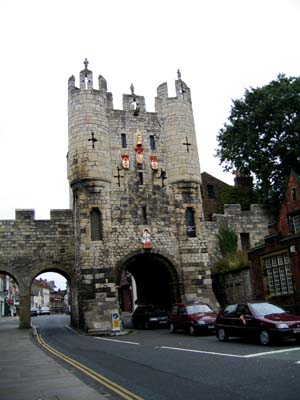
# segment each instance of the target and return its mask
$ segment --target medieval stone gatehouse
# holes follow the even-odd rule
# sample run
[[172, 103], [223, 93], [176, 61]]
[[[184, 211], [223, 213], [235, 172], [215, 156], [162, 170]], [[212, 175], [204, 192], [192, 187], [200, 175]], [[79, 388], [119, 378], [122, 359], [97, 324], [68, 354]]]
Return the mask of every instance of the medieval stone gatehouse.
[[158, 87], [155, 105], [156, 112], [146, 112], [144, 97], [136, 95], [132, 84], [131, 94], [123, 95], [123, 110], [114, 110], [112, 93], [107, 92], [106, 80], [101, 75], [98, 80], [99, 88], [93, 89], [93, 74], [87, 67], [80, 72], [80, 88], [76, 88], [74, 76], [69, 79], [69, 133], [68, 176], [72, 193], [72, 207], [74, 211], [75, 243], [75, 267], [78, 285], [77, 290], [78, 308], [73, 307], [73, 317], [79, 325], [89, 330], [109, 330], [111, 326], [111, 313], [119, 308], [120, 284], [126, 272], [135, 280], [137, 302], [152, 303], [169, 308], [173, 301], [199, 299], [216, 304], [212, 290], [208, 252], [203, 224], [204, 220], [200, 193], [201, 176], [197, 148], [190, 90], [178, 74], [176, 82], [176, 97], [169, 98], [166, 82]]
[[[71, 292], [72, 324], [89, 332], [107, 332], [112, 330], [112, 315], [127, 307], [126, 301], [148, 303], [167, 308], [175, 301], [198, 299], [210, 303], [214, 308], [217, 304], [212, 288], [211, 265], [217, 254], [217, 236], [218, 222], [205, 221], [201, 193], [201, 178], [190, 90], [182, 79], [179, 71], [175, 83], [176, 97], [168, 97], [167, 83], [158, 86], [154, 112], [147, 112], [144, 97], [137, 95], [132, 84], [130, 94], [123, 95], [123, 110], [114, 109], [112, 93], [108, 92], [105, 79], [99, 75], [97, 90], [93, 85], [93, 75], [86, 59], [85, 67], [80, 73], [80, 85], [76, 88], [74, 76], [69, 79], [68, 92], [69, 143], [68, 148], [68, 176], [70, 187], [70, 210], [52, 210], [50, 221], [35, 221], [33, 210], [17, 210], [15, 221], [0, 221], [0, 273], [8, 274], [16, 280], [20, 293], [20, 327], [30, 327], [30, 286], [36, 276], [47, 271], [59, 272], [67, 278]], [[245, 219], [235, 211], [230, 218], [235, 225]], [[251, 224], [240, 228], [249, 232], [250, 242], [254, 240]], [[258, 224], [263, 226], [266, 221], [259, 212]], [[130, 286], [132, 298], [128, 299], [124, 290]], [[265, 229], [258, 229], [262, 237]]]

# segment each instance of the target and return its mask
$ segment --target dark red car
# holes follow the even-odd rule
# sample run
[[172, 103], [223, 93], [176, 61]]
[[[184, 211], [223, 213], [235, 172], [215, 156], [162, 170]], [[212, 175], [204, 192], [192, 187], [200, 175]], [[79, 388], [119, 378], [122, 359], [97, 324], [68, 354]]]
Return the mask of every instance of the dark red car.
[[276, 340], [294, 338], [300, 343], [300, 316], [291, 314], [279, 307], [270, 303], [264, 302], [249, 302], [247, 303], [229, 305], [218, 313], [216, 321], [216, 335], [220, 341], [227, 341], [230, 336], [235, 337], [251, 337], [258, 338], [262, 345], [267, 345]]
[[189, 331], [190, 335], [194, 335], [198, 333], [210, 332], [214, 330], [215, 326], [216, 314], [208, 304], [199, 302], [194, 302], [190, 303], [178, 303], [173, 305], [169, 317], [170, 332], [174, 332], [177, 330], [184, 330]]

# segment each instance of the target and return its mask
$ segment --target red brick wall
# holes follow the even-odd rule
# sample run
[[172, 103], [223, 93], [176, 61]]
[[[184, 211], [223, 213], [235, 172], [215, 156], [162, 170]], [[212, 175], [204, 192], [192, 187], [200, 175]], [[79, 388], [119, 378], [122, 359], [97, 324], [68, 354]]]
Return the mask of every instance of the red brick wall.
[[[299, 211], [300, 213], [300, 182], [299, 178], [295, 173], [291, 173], [289, 178], [285, 195], [285, 199], [280, 211], [279, 219], [278, 224], [278, 229], [282, 234], [283, 237], [291, 234], [290, 228], [288, 224], [288, 214]], [[292, 189], [296, 189], [296, 200], [292, 200]]]
[[[214, 213], [223, 213], [220, 200], [221, 194], [224, 189], [230, 186], [224, 182], [216, 178], [205, 172], [201, 173], [202, 180], [202, 184], [201, 189], [203, 205], [204, 217], [206, 221], [210, 221], [210, 216]], [[207, 185], [213, 185], [215, 197], [210, 199], [208, 192]]]

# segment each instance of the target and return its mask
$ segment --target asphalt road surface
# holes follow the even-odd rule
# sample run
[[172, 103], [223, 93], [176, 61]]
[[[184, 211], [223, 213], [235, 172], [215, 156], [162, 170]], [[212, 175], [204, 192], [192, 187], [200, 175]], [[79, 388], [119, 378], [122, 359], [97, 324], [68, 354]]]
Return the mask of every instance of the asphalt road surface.
[[[145, 400], [161, 400], [165, 399], [182, 400], [196, 399], [215, 400], [242, 400], [246, 399], [281, 400], [300, 400], [300, 346], [292, 340], [281, 345], [264, 347], [253, 341], [234, 339], [222, 344], [214, 335], [192, 337], [185, 333], [170, 334], [168, 330], [131, 330], [128, 335], [109, 337], [95, 337], [82, 335], [69, 328], [69, 317], [61, 315], [32, 317], [32, 322], [37, 328], [45, 342], [60, 352], [95, 371]], [[81, 378], [96, 388], [97, 384], [82, 374]], [[121, 398], [112, 393], [109, 398], [114, 399]], [[77, 374], [81, 372], [71, 370]]]

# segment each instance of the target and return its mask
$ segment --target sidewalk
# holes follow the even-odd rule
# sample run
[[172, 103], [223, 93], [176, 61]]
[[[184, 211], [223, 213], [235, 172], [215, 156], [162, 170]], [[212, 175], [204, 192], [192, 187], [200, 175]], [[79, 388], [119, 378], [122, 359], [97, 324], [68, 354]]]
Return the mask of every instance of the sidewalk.
[[12, 400], [103, 400], [106, 398], [91, 387], [86, 384], [50, 357], [31, 340], [31, 330], [22, 330], [17, 327], [19, 322], [17, 317], [1, 317], [0, 322], [0, 399]]

